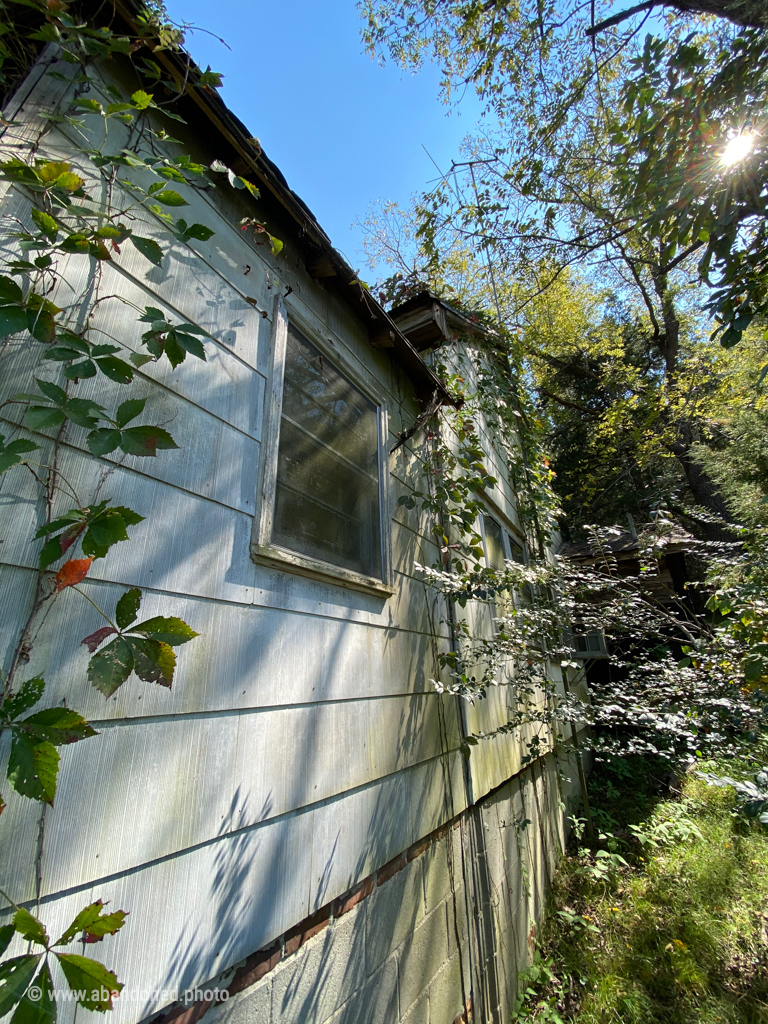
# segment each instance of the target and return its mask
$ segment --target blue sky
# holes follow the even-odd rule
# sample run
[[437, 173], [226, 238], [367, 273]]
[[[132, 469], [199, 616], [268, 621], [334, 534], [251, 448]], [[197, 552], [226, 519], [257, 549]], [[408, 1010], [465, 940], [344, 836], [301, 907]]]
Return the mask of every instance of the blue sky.
[[291, 187], [303, 198], [337, 247], [354, 267], [363, 267], [362, 232], [352, 225], [376, 199], [404, 202], [438, 175], [423, 146], [442, 169], [447, 169], [464, 136], [473, 129], [480, 111], [474, 95], [464, 96], [458, 108], [451, 111], [438, 100], [438, 70], [430, 65], [414, 76], [389, 64], [382, 68], [363, 52], [360, 36], [361, 20], [353, 0], [208, 0], [166, 0], [167, 11], [175, 20], [191, 22], [224, 38], [231, 50], [203, 32], [189, 32], [186, 43], [195, 61], [225, 74], [221, 95], [284, 173]]

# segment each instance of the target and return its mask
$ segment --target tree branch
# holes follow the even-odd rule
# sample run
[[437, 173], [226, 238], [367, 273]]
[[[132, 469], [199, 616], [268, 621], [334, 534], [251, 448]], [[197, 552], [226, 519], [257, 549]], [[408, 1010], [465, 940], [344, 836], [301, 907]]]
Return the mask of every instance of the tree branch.
[[595, 418], [600, 419], [600, 414], [583, 406], [565, 399], [561, 398], [545, 389], [538, 386], [537, 390], [540, 394], [548, 398], [562, 406], [570, 408]]
[[608, 28], [621, 23], [635, 14], [652, 9], [653, 7], [661, 5], [661, 0], [645, 0], [645, 2], [636, 5], [612, 16], [588, 28], [585, 33], [587, 37], [591, 38]]

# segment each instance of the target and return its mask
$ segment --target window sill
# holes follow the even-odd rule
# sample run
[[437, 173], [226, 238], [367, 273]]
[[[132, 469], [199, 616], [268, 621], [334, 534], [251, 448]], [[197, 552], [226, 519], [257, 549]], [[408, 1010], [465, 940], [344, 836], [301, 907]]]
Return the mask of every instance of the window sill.
[[251, 547], [251, 557], [254, 562], [322, 581], [328, 583], [374, 595], [386, 599], [394, 595], [394, 587], [378, 579], [366, 576], [357, 572], [275, 546], [263, 546], [254, 543]]

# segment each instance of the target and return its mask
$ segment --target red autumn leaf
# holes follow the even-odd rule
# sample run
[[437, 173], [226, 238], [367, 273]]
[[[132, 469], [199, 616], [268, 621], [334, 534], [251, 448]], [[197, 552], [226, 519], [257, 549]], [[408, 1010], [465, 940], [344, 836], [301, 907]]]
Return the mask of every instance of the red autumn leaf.
[[92, 654], [106, 637], [117, 632], [112, 626], [106, 626], [98, 629], [81, 641], [81, 645], [86, 645]]
[[64, 563], [56, 574], [56, 590], [60, 591], [67, 587], [75, 585], [83, 580], [87, 574], [94, 557], [80, 559], [72, 559]]
[[79, 524], [75, 524], [65, 530], [59, 536], [59, 540], [62, 554], [71, 546], [86, 529], [87, 523], [84, 522]]

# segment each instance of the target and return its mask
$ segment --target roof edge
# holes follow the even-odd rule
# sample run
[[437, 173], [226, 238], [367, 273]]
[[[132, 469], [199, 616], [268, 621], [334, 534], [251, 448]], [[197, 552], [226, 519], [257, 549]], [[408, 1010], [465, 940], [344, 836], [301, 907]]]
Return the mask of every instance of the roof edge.
[[[249, 131], [214, 90], [197, 89], [187, 84], [185, 93], [235, 150], [252, 172], [277, 200], [300, 229], [332, 264], [342, 284], [355, 289], [356, 296], [365, 306], [377, 334], [387, 337], [385, 345], [418, 385], [423, 397], [439, 396], [441, 404], [456, 406], [457, 402], [368, 289], [361, 284], [356, 273], [333, 246], [329, 238], [307, 206], [289, 186], [279, 169], [253, 141]], [[114, 8], [132, 27], [137, 28], [134, 17], [144, 6], [139, 0], [114, 0]], [[171, 68], [179, 63], [178, 54], [167, 50], [155, 54], [155, 59]], [[352, 303], [351, 295], [346, 301]]]

